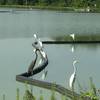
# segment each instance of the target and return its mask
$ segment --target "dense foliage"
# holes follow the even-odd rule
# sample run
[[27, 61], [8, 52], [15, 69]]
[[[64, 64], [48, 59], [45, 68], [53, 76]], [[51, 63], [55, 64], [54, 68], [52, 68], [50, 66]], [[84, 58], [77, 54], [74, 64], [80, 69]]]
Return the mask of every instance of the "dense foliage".
[[56, 6], [70, 7], [74, 6], [79, 7], [85, 7], [89, 6], [94, 7], [100, 7], [100, 0], [0, 0], [0, 5], [10, 5], [8, 4], [13, 5], [41, 5], [50, 6], [48, 5], [53, 6], [57, 5]]

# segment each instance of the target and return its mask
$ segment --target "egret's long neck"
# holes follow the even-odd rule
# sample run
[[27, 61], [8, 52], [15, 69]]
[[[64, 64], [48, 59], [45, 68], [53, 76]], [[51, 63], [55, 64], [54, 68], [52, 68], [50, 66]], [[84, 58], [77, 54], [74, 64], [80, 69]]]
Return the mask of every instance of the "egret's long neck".
[[74, 69], [74, 73], [76, 73], [76, 69], [75, 62], [73, 65]]

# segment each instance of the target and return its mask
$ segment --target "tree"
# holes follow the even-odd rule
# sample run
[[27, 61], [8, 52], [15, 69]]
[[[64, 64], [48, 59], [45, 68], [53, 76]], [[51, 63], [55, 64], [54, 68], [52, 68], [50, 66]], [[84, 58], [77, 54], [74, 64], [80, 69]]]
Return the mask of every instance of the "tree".
[[16, 4], [21, 5], [25, 4], [24, 3], [24, 0], [16, 0]]
[[45, 0], [45, 1], [48, 5], [52, 4], [52, 0]]
[[0, 0], [0, 4], [3, 5], [5, 5], [7, 2], [7, 0]]
[[82, 5], [82, 1], [80, 0], [73, 0], [72, 5], [76, 7], [80, 7]]
[[6, 3], [7, 4], [16, 4], [16, 0], [7, 0]]
[[68, 6], [70, 6], [72, 2], [72, 0], [63, 0], [65, 1], [65, 5]]
[[96, 0], [96, 4], [98, 8], [99, 7], [100, 9], [100, 0]]

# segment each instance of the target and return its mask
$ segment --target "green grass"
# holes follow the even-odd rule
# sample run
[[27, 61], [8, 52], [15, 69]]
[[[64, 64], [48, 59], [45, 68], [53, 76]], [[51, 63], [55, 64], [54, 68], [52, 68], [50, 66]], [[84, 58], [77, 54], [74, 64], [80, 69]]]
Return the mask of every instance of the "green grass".
[[33, 9], [37, 9], [46, 10], [50, 10], [63, 11], [74, 11], [74, 8], [72, 7], [66, 7], [56, 6], [52, 6], [38, 5], [33, 6], [31, 5], [0, 5], [1, 8], [17, 8], [30, 9], [30, 8]]
[[19, 100], [20, 95], [19, 92], [19, 88], [17, 88], [16, 91], [16, 100]]
[[[83, 13], [88, 11], [84, 10], [87, 8], [83, 6], [84, 7], [78, 7], [70, 5], [71, 6], [65, 6], [65, 4], [63, 3], [55, 3], [48, 5], [45, 3], [37, 3], [34, 5], [29, 4], [31, 5], [27, 4], [29, 5], [24, 4], [22, 5], [14, 4], [16, 5], [12, 4], [0, 5], [0, 7], [1, 7], [5, 8], [3, 7], [10, 8], [23, 8], [27, 9], [25, 8], [30, 9], [30, 8], [37, 9], [42, 9], [51, 10], [64, 11], [75, 12], [79, 12], [77, 13], [82, 12], [83, 12]], [[97, 13], [95, 12], [99, 13], [100, 11], [100, 7], [91, 7], [90, 13], [91, 12]], [[82, 8], [83, 10], [84, 11], [81, 10]]]
[[96, 87], [94, 83], [93, 82], [92, 76], [91, 78], [90, 76], [89, 83], [89, 89], [85, 91], [81, 90], [80, 93], [81, 91], [81, 96], [86, 96], [91, 98], [91, 100], [100, 100], [100, 93], [99, 93], [97, 88], [96, 90]]

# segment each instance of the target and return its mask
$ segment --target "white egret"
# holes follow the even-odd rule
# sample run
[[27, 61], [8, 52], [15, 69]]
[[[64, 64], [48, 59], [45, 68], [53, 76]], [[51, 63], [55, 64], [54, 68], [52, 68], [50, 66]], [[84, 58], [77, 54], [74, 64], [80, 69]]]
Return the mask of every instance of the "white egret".
[[75, 39], [75, 34], [70, 34], [71, 38], [72, 36], [73, 42]]
[[35, 34], [34, 33], [34, 38], [37, 39], [37, 35]]
[[75, 60], [73, 62], [74, 71], [69, 80], [69, 86], [73, 91], [74, 89], [74, 85], [76, 77], [76, 69], [75, 64], [79, 61]]

